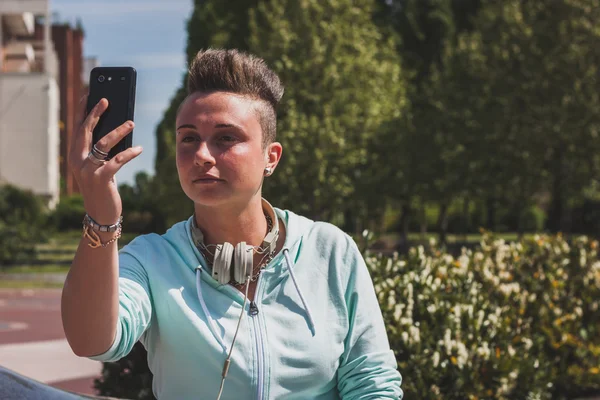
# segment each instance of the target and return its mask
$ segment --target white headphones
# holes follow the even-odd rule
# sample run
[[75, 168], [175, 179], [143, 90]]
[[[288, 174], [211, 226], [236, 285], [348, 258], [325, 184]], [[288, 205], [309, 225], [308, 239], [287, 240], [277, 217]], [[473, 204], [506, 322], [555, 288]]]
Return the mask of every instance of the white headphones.
[[[255, 246], [249, 245], [244, 242], [238, 243], [235, 247], [229, 242], [216, 245], [212, 269], [212, 277], [221, 284], [227, 284], [232, 280], [240, 284], [244, 284], [248, 275], [252, 275], [253, 270]], [[271, 229], [264, 238], [262, 244], [258, 250], [267, 253], [274, 253], [279, 233], [278, 219], [274, 209], [268, 201], [263, 198], [262, 205], [266, 215], [270, 217], [273, 225]], [[194, 242], [198, 248], [204, 247], [203, 236], [202, 232], [196, 223], [195, 218], [192, 218], [192, 225], [191, 231]], [[233, 271], [232, 268], [232, 260], [233, 262]]]

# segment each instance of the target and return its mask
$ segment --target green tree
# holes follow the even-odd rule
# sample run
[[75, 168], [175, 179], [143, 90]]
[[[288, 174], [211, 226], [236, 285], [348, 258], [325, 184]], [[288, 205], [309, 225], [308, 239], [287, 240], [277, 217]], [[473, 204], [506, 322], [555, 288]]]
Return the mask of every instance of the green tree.
[[394, 201], [400, 204], [402, 209], [400, 223], [405, 243], [409, 225], [408, 221], [415, 203], [423, 216], [426, 204], [436, 204], [440, 207], [438, 227], [443, 243], [447, 225], [448, 207], [459, 196], [467, 197], [475, 185], [470, 172], [474, 165], [471, 159], [467, 158], [468, 150], [467, 145], [472, 139], [473, 116], [465, 112], [467, 105], [476, 99], [466, 94], [464, 89], [470, 84], [470, 77], [463, 74], [460, 68], [461, 55], [458, 48], [459, 34], [472, 29], [471, 18], [479, 9], [479, 1], [435, 0], [424, 0], [388, 1], [380, 0], [381, 10], [376, 19], [395, 28], [401, 39], [397, 48], [410, 75], [408, 88], [409, 106], [402, 120], [397, 122], [402, 129], [388, 129], [385, 140], [375, 147], [377, 156], [388, 161], [383, 167], [388, 169], [391, 180], [389, 196]]
[[47, 218], [46, 209], [41, 198], [30, 191], [21, 189], [11, 185], [0, 185], [0, 266], [18, 262], [30, 257], [35, 253], [35, 245], [46, 238]]
[[[225, 2], [216, 0], [195, 0], [193, 12], [187, 22], [188, 37], [186, 51], [188, 64], [198, 51], [211, 47], [216, 48], [236, 48], [242, 50], [248, 50], [247, 41], [249, 29], [248, 20], [249, 9], [257, 4], [258, 0], [246, 1], [237, 0]], [[157, 153], [155, 160], [156, 176], [153, 183], [157, 201], [160, 206], [163, 229], [178, 221], [188, 218], [193, 211], [193, 204], [182, 191], [178, 178], [175, 155], [175, 122], [177, 109], [186, 96], [186, 83], [184, 75], [181, 87], [175, 92], [169, 106], [156, 130]]]
[[286, 86], [286, 90], [279, 114], [279, 139], [284, 147], [284, 153], [277, 171], [266, 183], [267, 194], [279, 205], [292, 208], [310, 217], [338, 222], [345, 216], [346, 225], [364, 217], [365, 204], [370, 196], [379, 196], [379, 193], [369, 193], [358, 189], [368, 175], [368, 169], [377, 167], [367, 163], [367, 143], [378, 134], [383, 123], [399, 117], [406, 104], [400, 60], [395, 50], [395, 42], [372, 21], [376, 3], [370, 0], [354, 1], [280, 0], [262, 2], [251, 12], [250, 51], [264, 58], [279, 75]]
[[496, 181], [507, 183], [499, 186], [518, 206], [526, 207], [534, 194], [547, 190], [551, 197], [549, 227], [553, 230], [569, 230], [569, 209], [583, 201], [584, 192], [598, 172], [600, 114], [598, 73], [600, 57], [598, 46], [600, 33], [596, 27], [600, 16], [600, 9], [594, 0], [541, 2], [514, 1], [487, 4], [475, 21], [476, 30], [467, 40], [466, 47], [479, 49], [484, 64], [483, 75], [489, 93], [480, 119], [486, 122], [488, 149], [495, 149], [495, 158], [500, 165], [489, 165], [489, 176], [497, 170]]

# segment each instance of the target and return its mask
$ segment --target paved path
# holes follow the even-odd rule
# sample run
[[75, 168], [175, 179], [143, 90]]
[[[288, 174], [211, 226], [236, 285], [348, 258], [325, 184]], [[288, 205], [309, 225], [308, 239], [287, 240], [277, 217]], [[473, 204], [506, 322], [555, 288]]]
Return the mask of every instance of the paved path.
[[0, 289], [0, 365], [26, 376], [55, 387], [85, 394], [97, 394], [93, 386], [93, 380], [101, 374], [101, 363], [77, 356], [73, 354], [65, 338], [60, 315], [60, 289]]

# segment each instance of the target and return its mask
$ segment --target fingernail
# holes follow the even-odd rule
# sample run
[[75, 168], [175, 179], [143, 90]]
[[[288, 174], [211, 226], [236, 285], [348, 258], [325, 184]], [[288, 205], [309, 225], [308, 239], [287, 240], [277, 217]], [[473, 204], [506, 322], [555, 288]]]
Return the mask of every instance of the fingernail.
[[131, 128], [132, 127], [134, 126], [133, 122], [129, 121], [127, 124], [127, 126]]

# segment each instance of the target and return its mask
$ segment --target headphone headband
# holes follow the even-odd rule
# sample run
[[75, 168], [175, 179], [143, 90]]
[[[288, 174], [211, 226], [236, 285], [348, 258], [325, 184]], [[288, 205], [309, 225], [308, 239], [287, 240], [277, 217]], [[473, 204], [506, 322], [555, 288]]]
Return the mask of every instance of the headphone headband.
[[[276, 246], [279, 235], [279, 223], [278, 218], [274, 209], [270, 203], [266, 199], [261, 198], [263, 209], [271, 219], [273, 224], [272, 229], [267, 234], [263, 240], [261, 247], [264, 250], [268, 249], [268, 253], [275, 251]], [[204, 237], [202, 231], [197, 225], [195, 218], [192, 218], [191, 233], [196, 246], [199, 246], [204, 243]]]

